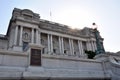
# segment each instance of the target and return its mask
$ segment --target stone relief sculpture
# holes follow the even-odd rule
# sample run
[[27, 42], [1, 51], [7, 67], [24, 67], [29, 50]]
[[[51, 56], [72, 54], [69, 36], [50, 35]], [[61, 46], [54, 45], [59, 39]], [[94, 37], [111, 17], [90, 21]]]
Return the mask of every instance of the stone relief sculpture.
[[28, 32], [23, 32], [23, 38], [22, 36], [23, 44], [23, 51], [27, 51], [29, 47], [29, 45], [28, 45], [30, 41], [30, 33]]
[[23, 35], [22, 40], [25, 42], [30, 42], [31, 37], [30, 39], [30, 33], [28, 32], [23, 32]]

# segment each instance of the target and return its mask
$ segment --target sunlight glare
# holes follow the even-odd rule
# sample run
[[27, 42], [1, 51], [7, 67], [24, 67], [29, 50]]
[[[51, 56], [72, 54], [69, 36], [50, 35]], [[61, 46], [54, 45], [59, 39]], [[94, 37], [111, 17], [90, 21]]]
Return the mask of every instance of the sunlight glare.
[[93, 14], [86, 10], [80, 9], [72, 9], [68, 8], [70, 9], [65, 9], [59, 12], [58, 13], [54, 18], [53, 20], [60, 23], [67, 25], [74, 29], [76, 28], [80, 29], [84, 27], [91, 27], [91, 25], [95, 20], [94, 16], [93, 15]]

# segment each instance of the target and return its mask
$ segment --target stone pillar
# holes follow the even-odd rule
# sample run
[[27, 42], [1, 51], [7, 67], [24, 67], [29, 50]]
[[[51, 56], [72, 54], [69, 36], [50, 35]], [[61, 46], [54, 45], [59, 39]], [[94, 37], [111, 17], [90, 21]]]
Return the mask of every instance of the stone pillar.
[[20, 35], [19, 46], [22, 46], [22, 36], [23, 30], [23, 26], [20, 26]]
[[72, 55], [74, 55], [74, 50], [73, 39], [71, 39], [71, 43], [72, 49]]
[[52, 34], [50, 36], [50, 41], [51, 53], [53, 53], [53, 45]]
[[78, 42], [79, 54], [80, 56], [82, 54], [81, 49], [81, 45], [79, 39]]
[[92, 47], [90, 42], [89, 40], [89, 45], [90, 51], [92, 51]]
[[48, 54], [50, 54], [50, 34], [48, 34]]
[[93, 50], [94, 52], [93, 46], [93, 42], [91, 41], [92, 52]]
[[14, 45], [17, 45], [17, 41], [18, 31], [18, 26], [15, 27], [15, 32], [14, 41]]
[[70, 51], [70, 55], [72, 55], [72, 48], [71, 43], [71, 39], [69, 37], [69, 41]]
[[62, 51], [61, 48], [62, 50], [62, 44], [61, 46], [62, 41], [61, 43], [61, 37], [59, 35], [59, 51], [61, 55]]
[[38, 30], [36, 28], [36, 44], [40, 44], [39, 43], [38, 40], [39, 42]]
[[93, 50], [91, 48], [90, 41], [87, 41], [87, 50], [89, 51]]
[[41, 46], [41, 32], [39, 32], [39, 43]]
[[79, 41], [81, 50], [81, 55], [84, 56], [83, 45], [82, 46], [82, 41]]
[[86, 44], [87, 46], [87, 50], [89, 51], [90, 50], [89, 48], [89, 44], [88, 40]]
[[92, 42], [91, 40], [92, 50], [93, 51], [95, 51], [94, 46], [93, 40]]
[[62, 49], [61, 47], [62, 51], [62, 54], [64, 54], [64, 46], [63, 41], [63, 37], [61, 37], [62, 47], [61, 45]]
[[31, 43], [34, 43], [34, 28], [32, 28], [32, 32], [31, 39]]
[[94, 40], [93, 44], [94, 43], [95, 52], [97, 49], [96, 42]]

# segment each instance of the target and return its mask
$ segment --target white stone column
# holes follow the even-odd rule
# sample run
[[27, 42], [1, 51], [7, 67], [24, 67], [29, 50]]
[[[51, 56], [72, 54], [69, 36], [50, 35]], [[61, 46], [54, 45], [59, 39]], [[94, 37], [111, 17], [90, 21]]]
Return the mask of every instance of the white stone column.
[[90, 42], [89, 40], [89, 45], [90, 51], [92, 51], [92, 47]]
[[93, 47], [93, 42], [91, 41], [92, 52], [93, 50], [94, 52]]
[[87, 45], [87, 49], [89, 52], [89, 42], [87, 40], [86, 45]]
[[84, 56], [83, 45], [82, 46], [82, 41], [80, 41], [80, 45], [81, 51], [81, 55]]
[[72, 55], [72, 48], [71, 43], [71, 39], [69, 37], [69, 41], [70, 51], [70, 55]]
[[48, 54], [50, 54], [50, 34], [48, 34]]
[[63, 45], [64, 41], [63, 43], [63, 37], [61, 37], [62, 46], [61, 50], [62, 48], [62, 54], [64, 54], [64, 43]]
[[41, 46], [41, 32], [39, 32], [39, 43]]
[[71, 39], [71, 43], [72, 49], [72, 55], [74, 55], [74, 50], [73, 39]]
[[90, 45], [90, 41], [87, 41], [87, 50], [90, 51], [92, 50]]
[[39, 42], [38, 30], [36, 28], [36, 44], [40, 44], [39, 43], [38, 40]]
[[22, 46], [22, 36], [23, 30], [23, 26], [20, 26], [20, 36], [19, 45]]
[[80, 56], [82, 54], [81, 47], [80, 41], [78, 39], [78, 43], [79, 53]]
[[32, 28], [32, 32], [31, 39], [31, 43], [34, 43], [34, 28]]
[[17, 45], [17, 41], [18, 31], [18, 26], [15, 27], [15, 32], [14, 41], [14, 45]]
[[91, 40], [92, 50], [93, 51], [95, 51], [94, 46], [93, 40], [92, 42]]
[[61, 49], [62, 47], [62, 43], [61, 45], [62, 41], [61, 43], [61, 37], [59, 35], [59, 51], [61, 55], [62, 51]]
[[53, 44], [52, 33], [50, 36], [50, 41], [51, 53], [53, 53]]
[[97, 49], [96, 42], [94, 40], [93, 44], [94, 43], [95, 52]]

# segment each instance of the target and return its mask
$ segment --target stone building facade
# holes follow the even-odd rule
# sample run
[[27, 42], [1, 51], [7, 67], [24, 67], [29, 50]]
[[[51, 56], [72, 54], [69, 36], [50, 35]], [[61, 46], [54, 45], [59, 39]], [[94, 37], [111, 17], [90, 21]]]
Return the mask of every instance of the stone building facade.
[[[23, 9], [23, 10], [15, 8], [13, 11], [11, 20], [10, 21], [6, 35], [0, 35], [0, 75], [0, 79], [5, 79], [32, 79], [57, 80], [71, 79], [76, 80], [109, 80], [111, 79], [109, 73], [106, 69], [105, 66], [101, 60], [93, 60], [87, 59], [87, 56], [84, 51], [86, 50], [95, 52], [97, 49], [96, 41], [94, 33], [94, 29], [89, 28], [85, 27], [85, 28], [79, 30], [77, 29], [73, 29], [69, 28], [69, 26], [57, 23], [50, 21], [44, 20], [40, 18], [39, 14], [35, 13], [30, 10], [26, 9]], [[102, 45], [103, 45], [103, 38], [99, 35], [99, 40]]]
[[[54, 54], [65, 55], [78, 56], [85, 57], [84, 50], [89, 50], [94, 51], [97, 49], [96, 44], [96, 40], [94, 34], [94, 30], [90, 28], [85, 27], [85, 28], [80, 30], [74, 29], [69, 28], [69, 26], [60, 24], [58, 23], [53, 22], [41, 19], [40, 18], [39, 14], [37, 14], [31, 11], [26, 9], [24, 10], [17, 9], [15, 8], [12, 15], [13, 15], [10, 21], [10, 22], [6, 37], [8, 37], [8, 45], [7, 49], [9, 50], [18, 51], [25, 51], [27, 50], [26, 47], [29, 43], [41, 45], [45, 46], [44, 47], [44, 53], [47, 54]], [[101, 42], [102, 44], [103, 40], [101, 37]]]

